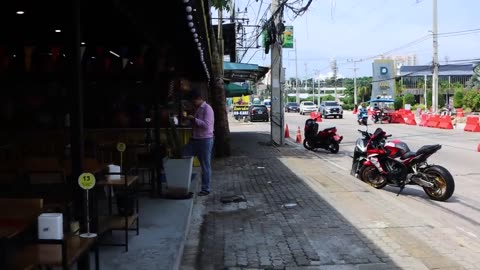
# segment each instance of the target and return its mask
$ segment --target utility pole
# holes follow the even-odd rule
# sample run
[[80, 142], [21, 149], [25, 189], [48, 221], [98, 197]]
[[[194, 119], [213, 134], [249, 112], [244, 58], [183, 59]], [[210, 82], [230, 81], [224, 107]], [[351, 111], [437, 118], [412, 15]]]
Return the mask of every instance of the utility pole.
[[[284, 116], [282, 88], [280, 81], [281, 75], [283, 71], [282, 58], [282, 44], [279, 37], [284, 33], [277, 33], [276, 41], [271, 46], [271, 87], [272, 91], [271, 102], [271, 136], [272, 142], [278, 145], [283, 145], [285, 140], [284, 135]], [[278, 27], [282, 21], [283, 10], [280, 6], [279, 0], [272, 0], [271, 5], [271, 11], [274, 24], [278, 31]], [[280, 10], [280, 12], [276, 11]]]
[[438, 35], [437, 12], [437, 0], [433, 0], [433, 30], [432, 28], [433, 36], [433, 66], [432, 89], [432, 101], [433, 111], [435, 114], [438, 110], [438, 75], [439, 71], [438, 48]]
[[350, 60], [349, 61], [353, 62], [354, 66], [353, 68], [354, 76], [354, 104], [358, 105], [357, 100], [357, 80], [356, 71], [359, 69], [356, 67], [356, 63], [360, 61], [352, 60], [354, 59]]
[[424, 75], [424, 97], [425, 111], [428, 111], [427, 104], [428, 104], [427, 101], [427, 75]]
[[294, 43], [295, 57], [295, 72], [296, 86], [296, 103], [298, 104], [300, 103], [300, 99], [298, 85], [298, 67], [297, 52], [297, 48], [296, 39], [294, 39]]
[[318, 85], [318, 89], [317, 104], [319, 108], [320, 105], [320, 91], [321, 89], [320, 80], [317, 80]]

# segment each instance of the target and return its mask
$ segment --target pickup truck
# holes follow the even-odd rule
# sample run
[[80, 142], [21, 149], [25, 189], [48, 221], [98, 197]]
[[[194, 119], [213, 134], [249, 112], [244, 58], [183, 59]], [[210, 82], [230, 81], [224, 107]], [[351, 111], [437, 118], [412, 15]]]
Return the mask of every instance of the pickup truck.
[[338, 118], [343, 118], [343, 109], [339, 103], [335, 101], [324, 101], [323, 103], [322, 101], [318, 110], [322, 115], [322, 117], [326, 118], [330, 116], [334, 117], [335, 118], [340, 117]]
[[305, 115], [305, 113], [315, 112], [317, 109], [317, 107], [313, 102], [309, 101], [302, 101], [300, 105], [300, 109], [299, 110], [300, 114]]

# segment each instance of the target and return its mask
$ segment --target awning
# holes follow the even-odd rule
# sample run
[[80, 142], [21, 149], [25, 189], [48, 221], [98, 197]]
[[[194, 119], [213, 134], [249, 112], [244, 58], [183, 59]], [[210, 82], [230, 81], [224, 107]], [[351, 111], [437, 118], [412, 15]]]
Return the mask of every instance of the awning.
[[251, 81], [256, 82], [263, 78], [267, 72], [268, 72], [269, 68], [259, 66], [255, 64], [237, 63], [228, 62], [224, 62], [224, 75], [225, 79], [234, 82], [240, 82]]
[[225, 84], [226, 97], [240, 97], [245, 95], [249, 95], [253, 94], [253, 91], [251, 91], [249, 85], [247, 84], [227, 83], [229, 84]]
[[373, 99], [366, 102], [372, 103], [370, 102], [387, 103], [392, 103], [396, 102], [392, 99]]

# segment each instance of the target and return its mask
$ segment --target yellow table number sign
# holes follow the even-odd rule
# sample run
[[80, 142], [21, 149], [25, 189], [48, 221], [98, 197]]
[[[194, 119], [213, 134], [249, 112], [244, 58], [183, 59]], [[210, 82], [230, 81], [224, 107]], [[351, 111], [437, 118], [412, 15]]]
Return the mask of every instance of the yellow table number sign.
[[90, 210], [89, 201], [89, 190], [93, 188], [94, 188], [95, 184], [96, 184], [96, 180], [94, 175], [90, 173], [83, 173], [79, 176], [78, 181], [78, 183], [81, 188], [85, 190], [86, 194], [86, 218], [87, 232], [85, 233], [80, 234], [80, 237], [85, 238], [93, 238], [97, 236], [97, 234], [93, 233], [90, 232], [90, 217], [89, 208]]
[[126, 149], [126, 144], [122, 142], [119, 142], [117, 145], [117, 149], [120, 153], [120, 168], [124, 167], [123, 166], [123, 153]]

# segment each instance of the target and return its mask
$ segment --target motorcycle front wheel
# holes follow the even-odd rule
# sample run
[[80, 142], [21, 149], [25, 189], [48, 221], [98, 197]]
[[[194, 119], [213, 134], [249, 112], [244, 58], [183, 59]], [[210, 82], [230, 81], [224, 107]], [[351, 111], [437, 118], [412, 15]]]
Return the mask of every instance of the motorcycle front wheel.
[[434, 165], [425, 169], [424, 173], [428, 175], [434, 179], [435, 186], [432, 188], [423, 187], [425, 192], [431, 199], [439, 201], [445, 201], [449, 199], [453, 195], [455, 188], [455, 183], [453, 177], [447, 169], [438, 165]]
[[377, 189], [381, 189], [385, 187], [388, 183], [388, 182], [385, 176], [381, 175], [381, 174], [375, 166], [363, 166], [360, 171], [359, 175], [361, 180], [367, 183], [373, 187]]
[[309, 150], [313, 151], [315, 148], [310, 145], [312, 143], [310, 142], [306, 139], [304, 139], [303, 142], [304, 149], [305, 147], [308, 151]]

